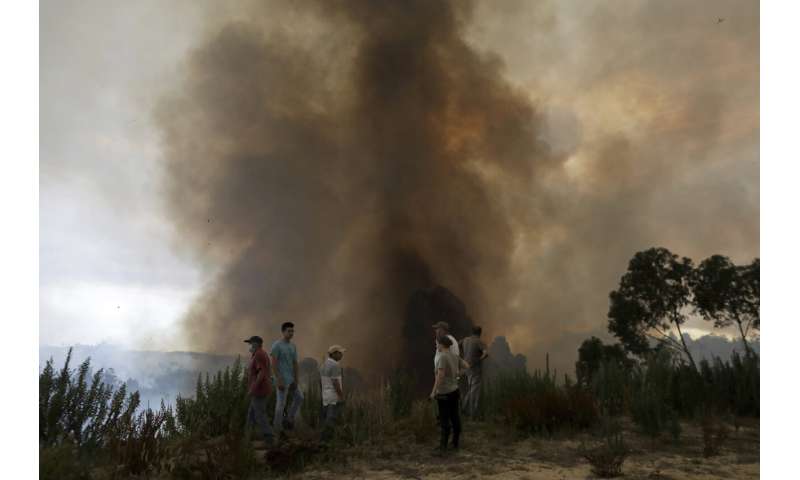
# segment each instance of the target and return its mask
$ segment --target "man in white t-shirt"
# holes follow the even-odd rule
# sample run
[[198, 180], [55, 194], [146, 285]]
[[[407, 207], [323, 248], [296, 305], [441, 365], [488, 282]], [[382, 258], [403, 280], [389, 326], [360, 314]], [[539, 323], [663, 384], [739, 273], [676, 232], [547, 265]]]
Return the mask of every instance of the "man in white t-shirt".
[[321, 366], [320, 371], [323, 414], [323, 427], [321, 437], [321, 442], [326, 443], [330, 441], [334, 432], [334, 426], [344, 404], [344, 397], [342, 387], [342, 369], [339, 363], [343, 357], [343, 353], [347, 350], [339, 345], [333, 345], [328, 350], [328, 356]]
[[452, 344], [449, 348], [449, 351], [457, 356], [460, 356], [459, 346], [456, 340], [453, 336], [449, 334], [449, 324], [446, 322], [440, 321], [432, 326], [434, 329], [434, 344], [435, 348], [434, 365], [435, 366], [438, 359], [439, 353], [437, 349], [438, 344], [436, 339], [445, 336], [450, 338]]

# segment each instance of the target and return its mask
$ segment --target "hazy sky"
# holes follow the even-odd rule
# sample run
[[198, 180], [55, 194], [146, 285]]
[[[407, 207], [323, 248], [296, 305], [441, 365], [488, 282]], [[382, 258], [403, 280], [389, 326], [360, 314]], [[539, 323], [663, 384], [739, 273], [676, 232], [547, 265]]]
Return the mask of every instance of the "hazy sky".
[[[577, 318], [555, 334], [516, 320], [505, 333], [521, 338], [511, 347], [529, 354], [539, 346], [572, 350], [578, 339], [605, 329], [608, 291], [614, 287], [634, 251], [659, 244], [697, 260], [719, 252], [743, 262], [759, 255], [759, 2], [628, 1], [624, 2], [545, 1], [478, 2], [465, 38], [476, 51], [496, 53], [505, 80], [527, 94], [546, 124], [542, 137], [567, 160], [548, 180], [535, 183], [547, 193], [529, 196], [532, 203], [546, 197], [559, 212], [546, 219], [546, 231], [520, 228], [514, 258], [516, 281], [537, 290], [538, 302], [552, 299], [548, 314]], [[279, 12], [251, 9], [249, 2], [145, 1], [43, 1], [40, 10], [40, 342], [50, 344], [113, 342], [139, 348], [187, 348], [175, 327], [204, 286], [213, 281], [217, 269], [183, 246], [163, 205], [164, 172], [152, 111], [162, 98], [180, 87], [188, 53], [231, 19], [248, 20], [254, 10], [260, 12], [264, 25], [283, 17]], [[520, 295], [512, 300], [522, 315], [537, 315], [536, 305]], [[615, 236], [621, 231], [631, 232], [625, 240]]]
[[56, 344], [110, 342], [141, 346], [159, 340], [186, 308], [202, 279], [190, 263], [179, 257], [179, 245], [171, 244], [170, 223], [165, 219], [158, 190], [161, 173], [156, 135], [151, 125], [151, 111], [161, 85], [167, 85], [199, 24], [189, 8], [174, 16], [164, 2], [50, 1], [41, 3], [40, 30], [40, 343]]

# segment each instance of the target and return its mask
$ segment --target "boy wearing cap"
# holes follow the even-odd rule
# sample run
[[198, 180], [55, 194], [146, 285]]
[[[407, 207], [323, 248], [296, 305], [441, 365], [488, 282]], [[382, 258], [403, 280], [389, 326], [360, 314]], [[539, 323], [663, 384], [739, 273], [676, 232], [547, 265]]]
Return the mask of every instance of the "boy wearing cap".
[[321, 437], [321, 442], [326, 443], [330, 441], [333, 435], [335, 422], [343, 406], [344, 400], [342, 385], [342, 369], [339, 364], [346, 349], [338, 345], [333, 345], [328, 350], [328, 356], [320, 368], [320, 374], [322, 390], [323, 422], [323, 427]]
[[273, 443], [273, 433], [268, 422], [266, 413], [267, 401], [272, 389], [269, 374], [269, 359], [263, 348], [263, 339], [257, 335], [243, 341], [250, 345], [251, 360], [248, 369], [248, 392], [250, 399], [247, 416], [247, 427], [251, 429], [254, 424], [259, 427], [268, 446]]

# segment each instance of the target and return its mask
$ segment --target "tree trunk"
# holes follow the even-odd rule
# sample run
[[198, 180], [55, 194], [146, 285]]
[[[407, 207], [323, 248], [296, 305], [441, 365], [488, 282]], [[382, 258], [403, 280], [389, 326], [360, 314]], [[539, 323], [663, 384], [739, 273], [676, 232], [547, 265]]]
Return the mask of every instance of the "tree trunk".
[[741, 321], [737, 315], [735, 319], [735, 320], [738, 326], [742, 339], [745, 349], [746, 355], [749, 357], [753, 355], [754, 353], [750, 348], [750, 347], [746, 339], [746, 336], [743, 330]]
[[699, 372], [698, 368], [686, 344], [680, 328], [680, 324], [676, 321], [675, 322], [676, 326], [678, 330], [680, 339], [683, 346], [683, 349], [689, 359], [692, 366], [696, 372]]

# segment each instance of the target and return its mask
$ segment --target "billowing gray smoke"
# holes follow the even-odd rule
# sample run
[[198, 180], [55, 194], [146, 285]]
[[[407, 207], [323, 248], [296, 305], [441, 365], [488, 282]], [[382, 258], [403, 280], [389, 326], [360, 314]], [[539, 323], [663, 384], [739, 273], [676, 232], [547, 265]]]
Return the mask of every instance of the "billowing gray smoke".
[[[171, 210], [192, 250], [230, 260], [186, 318], [186, 330], [198, 348], [233, 350], [251, 333], [277, 337], [279, 323], [292, 320], [305, 344], [320, 350], [327, 342], [351, 345], [357, 365], [387, 367], [399, 362], [406, 306], [415, 291], [443, 285], [463, 301], [473, 317], [487, 320], [501, 314], [506, 295], [515, 211], [501, 204], [500, 188], [525, 188], [533, 174], [554, 164], [546, 145], [537, 141], [536, 111], [500, 77], [498, 62], [477, 53], [462, 40], [462, 29], [470, 14], [469, 2], [421, 1], [411, 2], [342, 1], [325, 16], [354, 45], [320, 51], [301, 48], [286, 37], [268, 36], [254, 23], [230, 24], [191, 55], [184, 91], [160, 111], [170, 172], [168, 187]], [[429, 350], [434, 348], [429, 325], [416, 334]]]
[[[564, 2], [371, 1], [359, 0], [282, 2], [235, 3], [235, 14], [225, 11], [185, 62], [179, 88], [164, 97], [157, 115], [168, 171], [165, 193], [183, 248], [208, 268], [210, 281], [183, 321], [192, 349], [221, 352], [242, 351], [241, 339], [253, 334], [275, 339], [284, 320], [296, 322], [301, 355], [319, 357], [332, 342], [349, 346], [348, 361], [378, 371], [405, 364], [412, 344], [434, 349], [427, 319], [410, 328], [406, 315], [420, 292], [441, 292], [444, 286], [464, 306], [462, 328], [474, 320], [489, 336], [504, 335], [535, 364], [546, 352], [570, 365], [579, 341], [604, 329], [607, 297], [634, 251], [660, 244], [696, 259], [712, 253], [752, 256], [758, 255], [757, 107], [758, 11], [752, 2], [634, 2], [631, 8]], [[502, 50], [507, 64], [488, 50]]]

